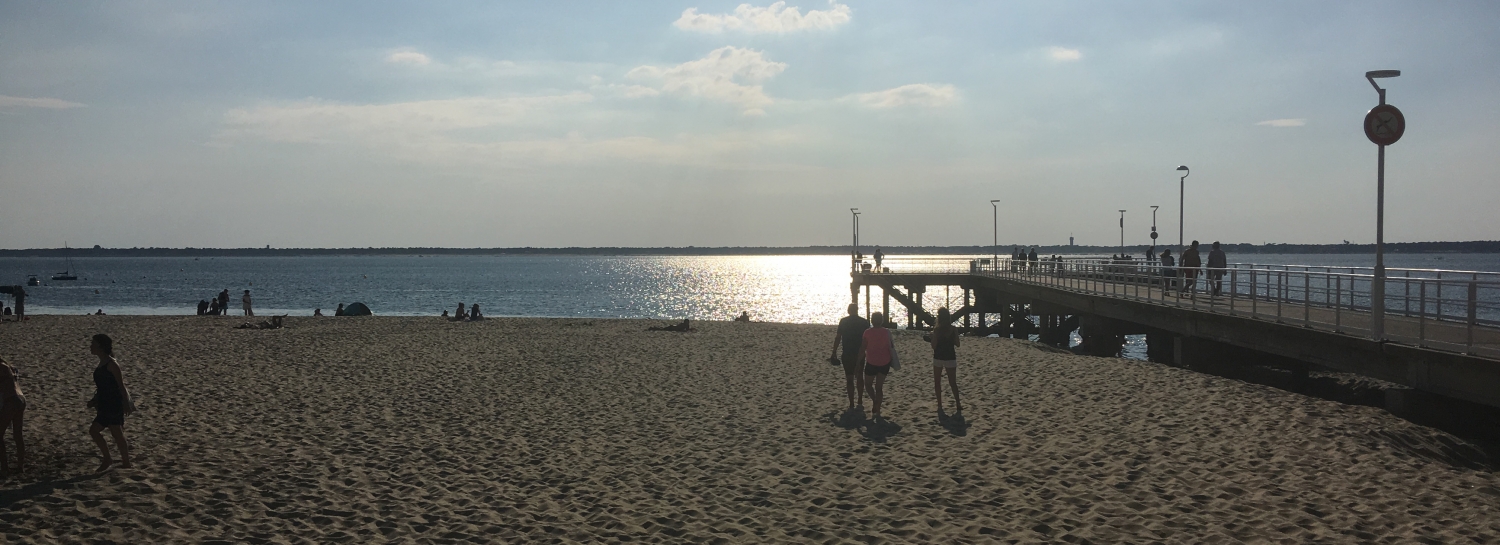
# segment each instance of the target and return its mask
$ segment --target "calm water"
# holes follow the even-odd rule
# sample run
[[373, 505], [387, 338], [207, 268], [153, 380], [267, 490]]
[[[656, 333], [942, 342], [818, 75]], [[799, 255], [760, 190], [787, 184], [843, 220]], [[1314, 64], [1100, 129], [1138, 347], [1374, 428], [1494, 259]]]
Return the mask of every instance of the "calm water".
[[[196, 302], [229, 288], [233, 313], [238, 313], [241, 290], [251, 289], [258, 314], [310, 315], [315, 307], [330, 313], [338, 303], [364, 302], [378, 315], [435, 315], [462, 303], [479, 304], [488, 316], [696, 319], [727, 320], [746, 310], [758, 321], [835, 324], [849, 298], [847, 256], [674, 256], [652, 257], [553, 256], [349, 256], [345, 257], [191, 258], [75, 258], [76, 282], [48, 281], [50, 275], [67, 267], [60, 259], [20, 258], [0, 259], [0, 284], [22, 284], [29, 273], [42, 278], [44, 285], [27, 288], [29, 314], [82, 314], [101, 309], [110, 314], [194, 314]], [[1500, 271], [1500, 254], [1400, 254], [1388, 256], [1388, 267]], [[1373, 265], [1373, 255], [1259, 254], [1230, 260], [1256, 263], [1361, 266]], [[926, 294], [928, 305], [959, 306], [963, 292], [934, 289]], [[1133, 338], [1128, 353], [1143, 352], [1143, 340]], [[904, 323], [905, 313], [894, 307], [895, 318]]]

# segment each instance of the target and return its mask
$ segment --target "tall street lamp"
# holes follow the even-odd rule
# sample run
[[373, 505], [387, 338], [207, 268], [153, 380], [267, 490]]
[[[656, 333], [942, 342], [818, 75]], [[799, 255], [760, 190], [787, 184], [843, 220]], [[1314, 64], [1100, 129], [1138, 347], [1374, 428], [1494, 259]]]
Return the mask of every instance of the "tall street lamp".
[[989, 200], [992, 205], [993, 219], [993, 229], [994, 237], [992, 242], [994, 255], [992, 259], [992, 265], [998, 268], [998, 204], [999, 200]]
[[850, 208], [852, 216], [852, 235], [853, 239], [852, 243], [851, 264], [851, 268], [857, 271], [858, 266], [859, 246], [859, 225], [858, 221], [860, 213], [857, 208]]
[[1367, 138], [1378, 145], [1377, 189], [1376, 261], [1371, 290], [1371, 310], [1372, 314], [1371, 335], [1374, 340], [1381, 341], [1384, 335], [1385, 280], [1386, 275], [1383, 259], [1384, 166], [1385, 160], [1385, 147], [1398, 141], [1404, 132], [1405, 122], [1403, 114], [1395, 107], [1386, 103], [1386, 91], [1374, 81], [1378, 78], [1391, 78], [1400, 76], [1400, 70], [1379, 70], [1366, 72], [1365, 77], [1378, 92], [1380, 104], [1368, 112], [1364, 121], [1364, 128]]
[[1183, 231], [1183, 224], [1185, 196], [1185, 178], [1189, 175], [1190, 171], [1187, 166], [1181, 164], [1176, 170], [1185, 172], [1180, 179], [1180, 193], [1179, 216], [1179, 247], [1183, 246], [1184, 242]]
[[1152, 221], [1150, 233], [1151, 245], [1151, 250], [1147, 256], [1148, 260], [1154, 259], [1154, 249], [1158, 236], [1156, 220], [1156, 216], [1159, 205], [1152, 205]]
[[1119, 210], [1120, 214], [1120, 218], [1119, 222], [1120, 226], [1120, 252], [1122, 259], [1125, 254], [1124, 249], [1124, 227], [1123, 222], [1124, 214], [1127, 210], [1122, 209]]

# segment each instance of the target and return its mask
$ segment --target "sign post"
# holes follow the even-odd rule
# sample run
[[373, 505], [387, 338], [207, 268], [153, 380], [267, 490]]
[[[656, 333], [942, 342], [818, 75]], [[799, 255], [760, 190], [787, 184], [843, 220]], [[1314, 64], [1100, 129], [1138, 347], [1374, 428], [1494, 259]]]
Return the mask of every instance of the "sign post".
[[1404, 115], [1394, 106], [1386, 103], [1386, 90], [1375, 83], [1374, 79], [1400, 76], [1400, 70], [1379, 70], [1366, 72], [1366, 78], [1378, 92], [1380, 104], [1368, 112], [1364, 119], [1364, 131], [1368, 139], [1378, 146], [1377, 196], [1376, 262], [1371, 288], [1371, 338], [1379, 343], [1384, 337], [1385, 277], [1386, 273], [1383, 261], [1384, 168], [1385, 158], [1385, 147], [1398, 141], [1404, 133], [1405, 125]]

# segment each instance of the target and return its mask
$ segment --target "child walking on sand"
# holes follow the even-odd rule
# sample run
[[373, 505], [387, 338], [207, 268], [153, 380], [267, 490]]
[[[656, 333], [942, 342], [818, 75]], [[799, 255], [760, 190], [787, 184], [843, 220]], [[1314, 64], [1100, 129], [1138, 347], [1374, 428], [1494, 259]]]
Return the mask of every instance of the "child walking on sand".
[[960, 344], [956, 328], [952, 327], [950, 311], [945, 307], [938, 310], [937, 323], [929, 338], [933, 351], [933, 372], [937, 410], [940, 416], [944, 415], [942, 376], [945, 369], [955, 404], [955, 413], [962, 413], [962, 407], [956, 382], [956, 349]]
[[114, 463], [102, 433], [106, 428], [110, 431], [120, 455], [120, 468], [130, 468], [129, 445], [123, 431], [124, 417], [130, 408], [126, 402], [127, 395], [120, 366], [113, 356], [112, 339], [104, 334], [95, 334], [92, 339], [90, 352], [99, 358], [99, 364], [92, 373], [96, 389], [94, 397], [88, 402], [88, 406], [96, 409], [96, 416], [88, 432], [100, 450], [102, 460], [97, 472], [104, 472]]

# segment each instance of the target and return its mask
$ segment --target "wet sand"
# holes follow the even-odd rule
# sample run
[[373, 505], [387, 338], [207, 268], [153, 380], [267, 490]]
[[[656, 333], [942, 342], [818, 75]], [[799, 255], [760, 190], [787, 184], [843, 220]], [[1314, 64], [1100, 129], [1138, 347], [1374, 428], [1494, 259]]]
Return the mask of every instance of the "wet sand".
[[[696, 323], [697, 333], [644, 332], [665, 322], [568, 319], [498, 319], [454, 324], [435, 318], [291, 318], [283, 330], [233, 330], [234, 317], [41, 317], [22, 324], [0, 324], [0, 354], [18, 364], [29, 400], [27, 431], [32, 460], [25, 473], [0, 481], [0, 535], [5, 543], [186, 542], [313, 543], [400, 541], [443, 543], [527, 541], [818, 542], [875, 541], [1169, 542], [1500, 542], [1500, 476], [1444, 462], [1461, 441], [1370, 407], [1346, 405], [1150, 363], [1059, 354], [1019, 340], [963, 339], [959, 373], [966, 412], [962, 419], [938, 420], [933, 402], [929, 350], [914, 332], [896, 335], [906, 368], [890, 375], [885, 424], [845, 414], [842, 371], [826, 362], [834, 330], [829, 326], [722, 322]], [[91, 359], [86, 338], [99, 331], [113, 336], [140, 411], [126, 421], [136, 448], [136, 468], [91, 475], [98, 456], [88, 436]]]

